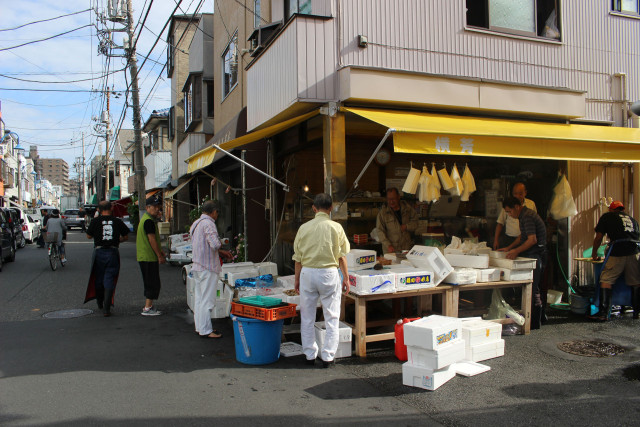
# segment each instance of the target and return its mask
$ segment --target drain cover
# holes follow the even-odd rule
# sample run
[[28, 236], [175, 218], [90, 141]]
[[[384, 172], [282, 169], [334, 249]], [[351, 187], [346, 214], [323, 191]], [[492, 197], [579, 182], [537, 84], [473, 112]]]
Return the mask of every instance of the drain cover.
[[568, 353], [581, 356], [594, 357], [602, 358], [615, 356], [624, 353], [625, 351], [624, 347], [614, 344], [601, 341], [589, 340], [575, 340], [561, 343], [558, 344], [558, 348], [562, 351]]
[[71, 309], [67, 310], [61, 310], [47, 313], [42, 316], [46, 318], [57, 319], [65, 319], [81, 317], [88, 315], [93, 313], [93, 310], [87, 309]]

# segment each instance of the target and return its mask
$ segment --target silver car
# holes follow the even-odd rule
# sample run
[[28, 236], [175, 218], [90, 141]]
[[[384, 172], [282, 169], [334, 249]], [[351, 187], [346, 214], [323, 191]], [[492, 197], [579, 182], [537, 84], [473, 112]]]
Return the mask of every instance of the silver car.
[[64, 221], [68, 229], [70, 229], [73, 227], [84, 228], [84, 219], [79, 214], [79, 209], [68, 209], [64, 211], [61, 217]]

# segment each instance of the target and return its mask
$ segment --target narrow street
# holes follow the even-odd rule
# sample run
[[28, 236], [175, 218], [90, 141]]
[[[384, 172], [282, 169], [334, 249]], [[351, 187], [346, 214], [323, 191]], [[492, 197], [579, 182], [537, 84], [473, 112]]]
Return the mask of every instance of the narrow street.
[[[128, 425], [247, 425], [298, 424], [411, 425], [540, 425], [554, 423], [561, 425], [635, 425], [640, 417], [640, 356], [640, 325], [629, 317], [606, 324], [595, 324], [561, 313], [552, 318], [550, 324], [528, 336], [506, 337], [506, 356], [483, 362], [492, 367], [490, 372], [471, 378], [457, 377], [434, 392], [402, 386], [401, 365], [394, 357], [389, 343], [375, 347], [366, 361], [355, 357], [341, 360], [333, 370], [307, 368], [299, 357], [280, 360], [272, 365], [252, 367], [236, 362], [231, 321], [227, 319], [216, 324], [225, 336], [219, 341], [198, 339], [187, 321], [184, 291], [178, 267], [161, 266], [163, 285], [158, 306], [166, 314], [151, 319], [139, 315], [142, 286], [132, 241], [121, 245], [122, 268], [113, 318], [103, 318], [92, 303], [82, 305], [92, 246], [79, 231], [71, 231], [67, 245], [69, 261], [66, 267], [54, 272], [48, 267], [45, 250], [29, 245], [18, 252], [15, 263], [6, 265], [0, 276], [0, 344], [0, 422], [4, 425], [106, 425], [124, 422]], [[622, 345], [626, 350], [622, 355], [603, 359], [575, 356], [559, 351], [555, 343], [572, 339], [601, 339]], [[86, 308], [97, 311], [82, 318], [50, 319], [42, 316], [53, 311]]]

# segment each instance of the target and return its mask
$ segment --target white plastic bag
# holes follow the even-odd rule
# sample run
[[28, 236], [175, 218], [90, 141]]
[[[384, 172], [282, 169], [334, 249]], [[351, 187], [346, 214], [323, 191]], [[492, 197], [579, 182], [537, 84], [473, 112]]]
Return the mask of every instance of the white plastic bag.
[[492, 302], [489, 308], [489, 311], [485, 318], [486, 319], [500, 319], [509, 318], [513, 319], [516, 324], [520, 325], [524, 325], [525, 321], [524, 317], [519, 314], [506, 302], [502, 296], [500, 289], [494, 289], [492, 295]]
[[404, 185], [402, 191], [409, 194], [414, 194], [416, 193], [420, 177], [420, 172], [418, 169], [411, 167], [411, 168]]
[[572, 192], [566, 176], [563, 174], [560, 180], [554, 188], [554, 195], [550, 207], [550, 214], [554, 220], [557, 220], [573, 216], [577, 214], [577, 209], [572, 196]]

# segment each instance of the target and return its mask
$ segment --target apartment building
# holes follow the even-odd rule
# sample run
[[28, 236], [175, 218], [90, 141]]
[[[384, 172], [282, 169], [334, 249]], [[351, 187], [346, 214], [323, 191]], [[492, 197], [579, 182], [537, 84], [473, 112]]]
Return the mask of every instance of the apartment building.
[[43, 158], [39, 157], [37, 161], [36, 171], [40, 171], [40, 177], [48, 180], [54, 186], [59, 186], [62, 191], [62, 195], [68, 195], [70, 191], [69, 174], [69, 165], [64, 159], [53, 159]]

